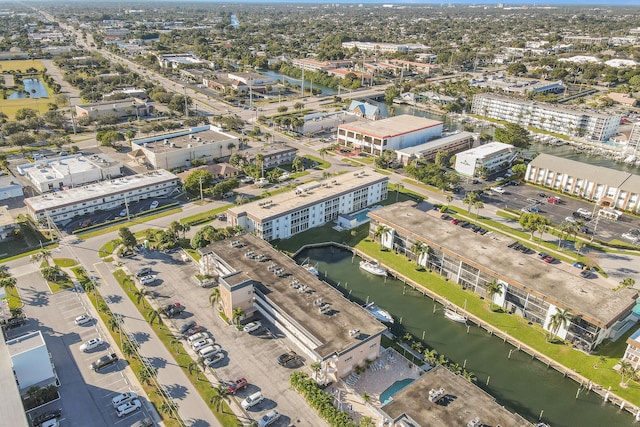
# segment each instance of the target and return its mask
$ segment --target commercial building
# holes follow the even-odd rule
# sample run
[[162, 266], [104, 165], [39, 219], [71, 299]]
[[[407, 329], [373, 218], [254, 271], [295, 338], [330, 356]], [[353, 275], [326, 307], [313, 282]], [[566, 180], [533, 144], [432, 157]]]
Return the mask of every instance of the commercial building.
[[470, 81], [471, 85], [483, 88], [487, 87], [499, 90], [507, 94], [517, 94], [521, 95], [543, 93], [560, 93], [564, 92], [566, 88], [562, 80], [554, 81], [542, 81], [534, 79], [527, 79], [521, 78], [513, 79], [509, 79], [489, 77], [490, 78], [472, 79]]
[[458, 153], [456, 157], [455, 169], [459, 174], [471, 177], [477, 176], [482, 169], [490, 173], [504, 169], [510, 165], [517, 157], [516, 149], [513, 145], [497, 142], [490, 142], [490, 143]]
[[85, 104], [79, 104], [75, 106], [77, 117], [87, 117], [93, 120], [102, 117], [114, 116], [118, 118], [138, 118], [148, 116], [152, 114], [155, 108], [155, 103], [151, 100], [140, 100], [132, 98], [127, 99]]
[[355, 41], [341, 42], [342, 49], [351, 49], [356, 48], [361, 51], [369, 51], [387, 53], [397, 53], [395, 52], [406, 53], [415, 50], [422, 50], [427, 49], [426, 45], [414, 43], [405, 44], [385, 43], [367, 42]]
[[57, 191], [117, 177], [123, 175], [123, 166], [119, 163], [102, 154], [97, 154], [86, 156], [79, 154], [48, 159], [41, 159], [33, 163], [27, 163], [16, 166], [21, 175], [26, 176], [36, 190], [42, 193]]
[[309, 365], [317, 362], [322, 365], [317, 379], [320, 383], [334, 381], [349, 374], [358, 366], [379, 356], [381, 335], [387, 328], [359, 305], [349, 301], [337, 290], [321, 280], [284, 254], [276, 250], [266, 242], [249, 233], [226, 240], [217, 242], [199, 250], [201, 254], [200, 265], [201, 273], [218, 277], [221, 308], [227, 318], [232, 319], [234, 309], [241, 308], [247, 317], [257, 314], [272, 323], [299, 347]]
[[42, 335], [41, 331], [33, 331], [6, 342], [10, 357], [13, 370], [20, 394], [25, 397], [30, 387], [45, 387], [59, 384], [53, 363], [50, 358], [49, 351]]
[[517, 124], [526, 127], [530, 126], [545, 131], [573, 137], [583, 137], [593, 141], [606, 142], [616, 134], [621, 118], [620, 114], [607, 115], [599, 112], [585, 109], [562, 107], [558, 105], [513, 98], [503, 95], [485, 93], [474, 95], [472, 103], [472, 113], [482, 116]]
[[79, 216], [124, 207], [128, 203], [151, 198], [166, 197], [179, 188], [180, 184], [179, 178], [168, 171], [159, 169], [154, 171], [110, 180], [25, 199], [28, 214], [37, 222], [48, 218], [57, 223], [61, 223]]
[[0, 175], [0, 200], [4, 200], [17, 197], [23, 197], [23, 186], [16, 181], [13, 176], [8, 175], [2, 172]]
[[375, 172], [362, 170], [358, 172], [345, 174], [323, 181], [311, 183], [298, 187], [296, 190], [278, 194], [266, 200], [261, 200], [230, 208], [227, 212], [227, 220], [230, 226], [239, 226], [265, 240], [284, 239], [314, 227], [318, 227], [337, 219], [338, 215], [358, 211], [386, 199], [388, 191], [388, 178]]
[[384, 415], [389, 426], [396, 427], [461, 426], [474, 427], [487, 426], [520, 427], [532, 426], [532, 424], [517, 414], [513, 414], [496, 402], [494, 398], [479, 387], [471, 383], [460, 375], [456, 375], [444, 366], [438, 365], [394, 395], [391, 402], [383, 406], [381, 410]]
[[410, 201], [395, 204], [369, 212], [370, 221], [370, 232], [372, 236], [381, 224], [390, 230], [382, 236], [382, 245], [400, 254], [415, 259], [411, 249], [415, 242], [421, 242], [429, 249], [419, 257], [418, 263], [446, 278], [451, 284], [456, 284], [489, 300], [486, 286], [495, 280], [502, 288], [502, 292], [493, 296], [492, 302], [510, 313], [518, 315], [550, 332], [552, 331], [551, 318], [558, 310], [569, 309], [573, 318], [565, 325], [561, 325], [554, 334], [570, 343], [576, 348], [589, 352], [605, 339], [615, 340], [636, 323], [638, 317], [633, 312], [638, 294], [636, 290], [626, 289], [615, 291], [593, 280], [585, 279], [575, 273], [543, 262], [534, 254], [526, 254], [507, 248], [513, 239], [495, 234], [483, 236], [440, 219], [435, 211], [426, 212], [416, 209]]
[[589, 200], [597, 202], [598, 206], [635, 212], [640, 211], [640, 176], [631, 173], [589, 164], [545, 154], [540, 154], [528, 165], [525, 177], [526, 181], [545, 187], [550, 188]]
[[409, 115], [401, 115], [385, 119], [366, 123], [356, 122], [338, 125], [337, 143], [346, 147], [350, 146], [373, 155], [380, 155], [385, 150], [397, 150], [418, 145], [442, 136], [443, 122]]
[[431, 140], [422, 144], [396, 151], [398, 159], [402, 164], [406, 166], [416, 159], [423, 160], [433, 160], [438, 152], [446, 152], [450, 154], [454, 154], [466, 149], [470, 149], [476, 142], [476, 136], [469, 132], [462, 131], [457, 133], [440, 138]]
[[0, 241], [6, 240], [14, 235], [15, 231], [18, 227], [16, 220], [11, 216], [8, 210], [5, 206], [0, 206]]
[[291, 164], [297, 155], [297, 149], [284, 143], [275, 143], [251, 148], [242, 152], [246, 160], [251, 163], [256, 163], [256, 155], [262, 155], [262, 168], [267, 169], [286, 164]]
[[238, 137], [223, 132], [221, 128], [207, 125], [188, 129], [188, 130], [139, 139], [132, 141], [129, 155], [139, 162], [148, 164], [154, 168], [171, 169], [185, 169], [191, 167], [196, 160], [210, 163], [216, 160], [230, 156], [234, 150], [240, 146]]
[[211, 65], [211, 62], [206, 61], [196, 57], [195, 55], [187, 53], [183, 54], [165, 54], [157, 56], [160, 67], [164, 68], [168, 68], [177, 69], [181, 65], [191, 65], [206, 64]]

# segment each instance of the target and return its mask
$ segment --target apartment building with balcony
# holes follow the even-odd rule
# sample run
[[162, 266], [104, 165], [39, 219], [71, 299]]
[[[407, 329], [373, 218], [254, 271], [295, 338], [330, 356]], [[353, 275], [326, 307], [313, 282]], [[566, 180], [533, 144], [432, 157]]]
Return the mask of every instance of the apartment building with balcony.
[[516, 159], [517, 155], [516, 149], [513, 145], [497, 142], [490, 142], [490, 143], [461, 152], [456, 155], [455, 171], [463, 175], [470, 177], [477, 176], [481, 168], [485, 168], [487, 172], [492, 173], [506, 168]]
[[583, 137], [594, 142], [606, 142], [616, 134], [622, 116], [618, 114], [607, 114], [585, 109], [563, 107], [552, 104], [514, 98], [503, 95], [485, 93], [474, 95], [471, 110], [473, 114], [517, 124], [526, 127], [533, 127], [545, 131], [573, 137]]

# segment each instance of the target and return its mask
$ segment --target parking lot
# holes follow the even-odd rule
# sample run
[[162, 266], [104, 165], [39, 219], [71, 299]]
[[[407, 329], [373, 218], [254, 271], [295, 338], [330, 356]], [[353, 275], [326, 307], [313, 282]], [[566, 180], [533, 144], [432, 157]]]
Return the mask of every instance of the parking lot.
[[[91, 363], [103, 355], [115, 351], [114, 345], [109, 344], [108, 335], [96, 321], [91, 309], [86, 303], [84, 294], [70, 290], [65, 290], [52, 294], [44, 290], [46, 286], [39, 272], [34, 272], [20, 278], [19, 283], [30, 283], [26, 287], [21, 285], [21, 295], [25, 303], [25, 312], [28, 317], [26, 324], [8, 331], [7, 339], [11, 339], [32, 330], [41, 330], [51, 356], [60, 385], [58, 390], [60, 399], [27, 413], [27, 418], [31, 420], [48, 411], [61, 410], [60, 426], [80, 426], [99, 425], [128, 426], [148, 415], [144, 408], [121, 418], [117, 417], [110, 399], [122, 392], [132, 390], [144, 396], [127, 378], [133, 375], [121, 361], [104, 369], [97, 373], [90, 368]], [[81, 351], [80, 346], [87, 341], [97, 337], [104, 338], [106, 344], [88, 352]], [[91, 321], [81, 325], [75, 324], [75, 318], [85, 314], [91, 316]]]
[[[557, 225], [572, 217], [574, 212], [583, 209], [589, 212], [594, 212], [594, 204], [589, 202], [572, 198], [566, 195], [556, 193], [529, 185], [503, 185], [504, 193], [489, 190], [485, 190], [481, 195], [482, 203], [494, 205], [499, 208], [506, 208], [518, 211], [528, 208], [535, 207], [538, 213], [549, 218], [553, 224]], [[637, 220], [627, 215], [623, 215], [616, 221], [600, 217], [597, 221], [579, 218], [585, 228], [587, 236], [595, 232], [596, 238], [606, 241], [617, 239], [618, 240], [629, 241], [622, 236], [633, 228], [638, 228]], [[479, 191], [488, 186], [493, 186], [488, 182], [480, 182], [476, 184], [463, 184], [464, 191], [457, 196], [462, 200], [465, 191]], [[547, 199], [554, 195], [561, 200], [557, 203], [548, 203]], [[542, 193], [546, 197], [541, 197]]]
[[[225, 355], [224, 359], [215, 366], [215, 374], [220, 381], [228, 384], [240, 378], [247, 378], [249, 385], [237, 393], [233, 398], [238, 405], [233, 406], [238, 409], [241, 400], [258, 391], [263, 394], [264, 400], [246, 411], [246, 417], [256, 420], [269, 411], [275, 409], [283, 415], [272, 425], [277, 426], [322, 426], [327, 424], [306, 403], [299, 394], [290, 389], [289, 378], [294, 369], [302, 369], [309, 373], [309, 363], [300, 363], [285, 367], [278, 365], [278, 356], [292, 350], [300, 354], [290, 341], [271, 325], [262, 321], [263, 327], [252, 333], [240, 331], [234, 326], [226, 324], [209, 303], [210, 288], [201, 288], [194, 276], [198, 269], [191, 263], [183, 263], [180, 251], [168, 254], [152, 251], [137, 255], [126, 262], [127, 269], [134, 273], [144, 267], [151, 267], [159, 279], [147, 287], [152, 293], [159, 307], [178, 302], [186, 307], [185, 311], [170, 319], [165, 318], [165, 323], [178, 331], [183, 324], [193, 320], [207, 329], [222, 347]], [[185, 348], [197, 361], [197, 356], [184, 339]]]

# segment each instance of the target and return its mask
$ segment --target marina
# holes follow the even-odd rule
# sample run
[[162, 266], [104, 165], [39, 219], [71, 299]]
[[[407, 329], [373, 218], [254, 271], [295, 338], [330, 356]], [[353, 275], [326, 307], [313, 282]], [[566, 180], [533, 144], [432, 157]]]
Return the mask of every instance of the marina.
[[[554, 427], [582, 425], [589, 426], [612, 425], [631, 425], [634, 417], [616, 407], [623, 403], [611, 393], [591, 383], [577, 372], [564, 367], [510, 338], [508, 334], [495, 328], [468, 314], [468, 323], [464, 325], [446, 318], [443, 313], [448, 302], [441, 297], [431, 294], [427, 289], [411, 283], [405, 278], [399, 278], [364, 275], [359, 271], [360, 258], [343, 248], [336, 246], [306, 248], [297, 257], [302, 260], [308, 257], [318, 268], [320, 277], [336, 288], [353, 301], [360, 304], [370, 301], [384, 301], [385, 307], [397, 320], [389, 328], [397, 338], [409, 334], [419, 340], [424, 346], [435, 350], [474, 374], [477, 379], [475, 383], [493, 396], [501, 405], [535, 423], [544, 422]], [[633, 407], [627, 404], [626, 410], [635, 411]], [[610, 404], [604, 403], [604, 395]], [[398, 275], [391, 270], [390, 275]]]
[[394, 320], [392, 316], [385, 310], [376, 305], [374, 302], [367, 303], [369, 304], [364, 305], [364, 309], [368, 311], [376, 317], [380, 322], [386, 323], [393, 324]]

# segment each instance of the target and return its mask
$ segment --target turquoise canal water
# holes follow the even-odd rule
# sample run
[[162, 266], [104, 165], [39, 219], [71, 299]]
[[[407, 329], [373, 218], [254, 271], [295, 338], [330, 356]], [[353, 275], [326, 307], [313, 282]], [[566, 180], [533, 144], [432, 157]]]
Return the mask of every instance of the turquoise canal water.
[[403, 379], [395, 382], [389, 387], [381, 393], [379, 399], [382, 403], [383, 406], [390, 402], [392, 397], [410, 384], [415, 380], [411, 379]]
[[317, 266], [322, 278], [340, 290], [344, 295], [360, 304], [372, 301], [392, 314], [396, 320], [391, 332], [400, 337], [408, 332], [418, 339], [423, 338], [425, 345], [444, 355], [451, 361], [474, 373], [477, 378], [476, 384], [492, 395], [501, 405], [533, 422], [544, 421], [552, 427], [607, 427], [637, 425], [630, 414], [610, 404], [603, 403], [603, 399], [595, 393], [580, 389], [580, 385], [522, 352], [474, 325], [468, 327], [444, 318], [442, 306], [395, 279], [375, 277], [358, 269], [359, 257], [352, 258], [351, 252], [333, 247], [325, 247], [303, 251], [298, 257], [299, 261], [309, 258], [309, 263]]

